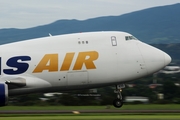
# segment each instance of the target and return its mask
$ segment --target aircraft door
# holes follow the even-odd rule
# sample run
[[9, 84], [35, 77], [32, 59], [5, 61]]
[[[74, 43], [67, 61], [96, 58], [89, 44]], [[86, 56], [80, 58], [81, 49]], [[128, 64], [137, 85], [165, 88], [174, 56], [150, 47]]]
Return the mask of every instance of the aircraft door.
[[117, 46], [117, 41], [115, 36], [112, 36], [111, 39], [112, 46]]
[[84, 86], [88, 85], [89, 81], [88, 80], [88, 72], [86, 71], [79, 71], [75, 72], [68, 72], [67, 75], [67, 86]]
[[110, 65], [111, 64], [112, 65], [108, 67], [110, 70], [110, 67], [112, 71], [113, 69], [113, 73], [110, 73], [114, 76], [112, 77], [117, 77], [119, 75], [118, 70], [118, 63], [119, 65], [118, 60], [118, 54], [119, 56], [118, 52], [118, 48], [119, 44], [118, 45], [118, 40], [117, 36], [112, 36], [110, 37], [111, 43], [112, 46], [110, 52], [111, 50], [110, 56], [108, 56], [109, 58], [108, 57], [109, 61], [111, 61]]

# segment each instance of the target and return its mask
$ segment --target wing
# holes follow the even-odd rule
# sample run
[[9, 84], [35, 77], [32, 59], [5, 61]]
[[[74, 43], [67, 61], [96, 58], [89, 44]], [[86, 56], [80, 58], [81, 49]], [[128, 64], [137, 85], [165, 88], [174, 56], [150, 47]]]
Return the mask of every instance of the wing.
[[1, 77], [0, 82], [3, 83], [7, 84], [8, 88], [9, 95], [15, 95], [22, 94], [31, 93], [35, 91], [37, 92], [37, 91], [41, 92], [42, 90], [47, 89], [52, 86], [50, 83], [45, 80], [31, 75], [24, 74], [22, 75], [5, 75]]

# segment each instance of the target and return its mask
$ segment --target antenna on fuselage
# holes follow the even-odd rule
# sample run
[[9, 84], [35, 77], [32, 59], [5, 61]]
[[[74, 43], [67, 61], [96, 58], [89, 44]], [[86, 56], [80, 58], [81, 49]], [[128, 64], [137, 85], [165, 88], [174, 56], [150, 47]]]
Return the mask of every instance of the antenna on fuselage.
[[52, 36], [49, 32], [49, 36], [52, 37]]

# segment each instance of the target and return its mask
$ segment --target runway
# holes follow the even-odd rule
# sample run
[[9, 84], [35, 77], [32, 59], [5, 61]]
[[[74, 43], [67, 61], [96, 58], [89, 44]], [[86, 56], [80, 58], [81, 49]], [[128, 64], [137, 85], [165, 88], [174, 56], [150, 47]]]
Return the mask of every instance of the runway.
[[0, 114], [63, 114], [78, 113], [138, 113], [136, 114], [140, 113], [138, 114], [149, 113], [180, 113], [180, 110], [73, 110], [75, 111], [69, 110], [16, 110], [18, 111], [14, 110], [4, 110], [2, 111], [1, 109]]

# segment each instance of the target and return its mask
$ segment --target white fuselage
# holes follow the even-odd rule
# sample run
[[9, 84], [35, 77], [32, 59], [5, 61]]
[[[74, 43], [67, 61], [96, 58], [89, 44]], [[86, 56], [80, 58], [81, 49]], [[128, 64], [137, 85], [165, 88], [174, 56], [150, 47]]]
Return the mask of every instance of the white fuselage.
[[[38, 92], [67, 91], [67, 90], [82, 89], [100, 87], [119, 84], [149, 75], [165, 67], [172, 60], [167, 54], [162, 51], [133, 38], [127, 36], [131, 36], [133, 35], [123, 32], [91, 32], [89, 33], [81, 33], [64, 35], [41, 38], [29, 40], [7, 44], [0, 46], [1, 64], [1, 81], [5, 81], [10, 83], [17, 82], [12, 89], [9, 89], [9, 95], [23, 94], [27, 93]], [[20, 84], [24, 83], [24, 86], [17, 87], [19, 81], [19, 85]]]

